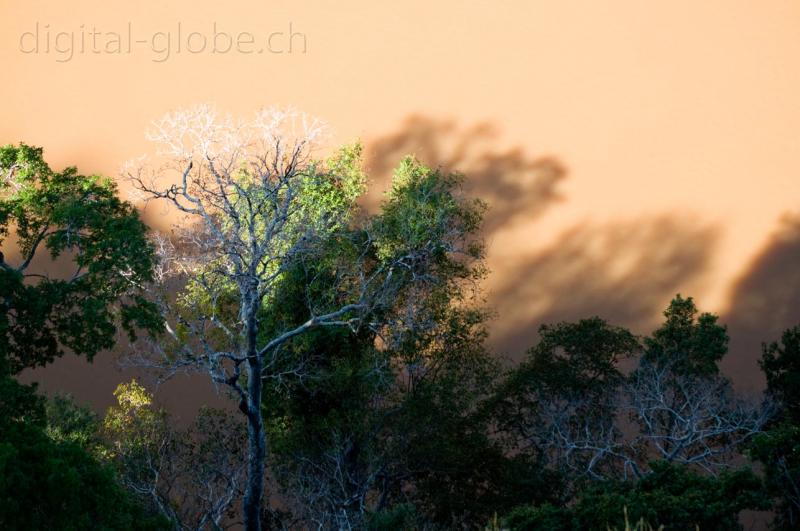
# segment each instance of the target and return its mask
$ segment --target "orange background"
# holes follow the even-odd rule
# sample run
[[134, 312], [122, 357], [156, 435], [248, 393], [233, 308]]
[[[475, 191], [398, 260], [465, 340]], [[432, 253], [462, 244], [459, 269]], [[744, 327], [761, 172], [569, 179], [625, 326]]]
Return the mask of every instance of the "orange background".
[[[331, 123], [334, 144], [361, 138], [367, 146], [367, 165], [378, 187], [402, 154], [410, 152], [429, 162], [468, 173], [472, 190], [492, 204], [487, 230], [491, 276], [486, 285], [489, 301], [499, 313], [492, 326], [492, 346], [514, 358], [533, 342], [540, 322], [598, 314], [641, 333], [649, 331], [674, 293], [696, 296], [701, 308], [719, 312], [730, 326], [732, 353], [725, 365], [745, 388], [762, 385], [755, 364], [761, 340], [774, 339], [782, 328], [800, 322], [800, 204], [800, 1], [505, 1], [303, 1], [161, 2], [0, 0], [0, 63], [2, 67], [0, 143], [25, 142], [44, 146], [52, 167], [76, 164], [83, 173], [115, 174], [125, 160], [153, 150], [143, 137], [150, 121], [175, 108], [208, 101], [239, 114], [264, 106], [292, 104]], [[230, 33], [249, 31], [259, 38], [291, 27], [306, 36], [307, 53], [175, 53], [160, 63], [152, 51], [138, 46], [132, 53], [77, 53], [68, 61], [53, 53], [21, 53], [20, 37], [38, 24], [57, 31], [125, 31], [129, 22], [140, 36], [182, 28], [210, 35], [213, 26]], [[112, 356], [104, 356], [87, 369], [84, 363], [70, 358], [34, 375], [49, 390], [66, 390], [101, 407], [109, 402], [114, 384], [128, 376], [117, 374]], [[173, 405], [185, 400], [185, 391], [204, 388], [186, 381], [165, 385], [163, 399]]]

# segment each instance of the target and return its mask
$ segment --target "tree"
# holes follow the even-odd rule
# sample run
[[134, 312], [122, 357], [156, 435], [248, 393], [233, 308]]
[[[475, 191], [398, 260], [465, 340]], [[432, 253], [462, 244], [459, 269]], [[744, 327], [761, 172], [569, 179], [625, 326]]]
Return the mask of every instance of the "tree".
[[636, 355], [640, 349], [638, 339], [627, 330], [609, 325], [598, 317], [575, 322], [540, 327], [540, 342], [528, 351], [528, 359], [511, 371], [496, 397], [498, 426], [511, 437], [512, 448], [527, 454], [541, 466], [551, 467], [564, 476], [599, 479], [614, 476], [621, 471], [620, 462], [628, 463], [622, 438], [623, 434], [619, 427], [620, 401], [625, 378], [619, 369], [619, 364]]
[[[81, 176], [73, 167], [57, 173], [51, 170], [42, 157], [42, 149], [21, 144], [0, 147], [0, 245], [7, 251], [0, 254], [0, 353], [6, 358], [10, 372], [16, 374], [24, 368], [44, 365], [69, 350], [90, 359], [99, 351], [113, 346], [119, 324], [133, 337], [136, 326], [157, 330], [161, 325], [154, 306], [145, 300], [142, 287], [152, 279], [153, 251], [147, 239], [147, 231], [133, 206], [119, 199], [113, 181], [97, 176]], [[60, 276], [50, 274], [42, 264], [48, 258], [54, 261], [63, 255], [68, 257], [70, 270]], [[17, 260], [11, 259], [12, 253], [19, 253]]]
[[116, 530], [160, 530], [169, 528], [163, 520], [150, 516], [119, 484], [112, 468], [98, 461], [75, 441], [66, 439], [55, 440], [48, 436], [44, 404], [42, 399], [33, 394], [30, 387], [20, 385], [11, 377], [0, 378], [0, 525], [5, 529], [57, 529], [72, 530], [93, 529]]
[[175, 427], [176, 422], [165, 410], [156, 406], [150, 393], [135, 380], [118, 386], [114, 394], [118, 404], [111, 406], [102, 418], [87, 407], [76, 404], [70, 397], [57, 396], [44, 402], [47, 419], [45, 433], [53, 443], [78, 447], [100, 464], [105, 471], [113, 476], [115, 488], [124, 487], [126, 496], [142, 513], [164, 527], [181, 530], [227, 529], [238, 525], [233, 513], [244, 483], [244, 466], [242, 458], [245, 437], [244, 426], [226, 411], [203, 408], [191, 426], [181, 429]]
[[[0, 525], [9, 528], [46, 529], [162, 529], [163, 521], [149, 518], [118, 484], [113, 470], [94, 459], [82, 446], [79, 438], [64, 437], [62, 429], [49, 430], [43, 399], [35, 394], [35, 385], [22, 385], [13, 377], [23, 369], [44, 365], [69, 351], [92, 358], [100, 349], [112, 347], [118, 326], [133, 334], [135, 326], [159, 327], [153, 308], [142, 296], [141, 286], [152, 278], [153, 252], [146, 238], [146, 230], [133, 207], [117, 198], [115, 186], [107, 178], [80, 176], [74, 168], [54, 173], [43, 160], [42, 149], [23, 145], [0, 147], [0, 243], [5, 251], [0, 253]], [[64, 254], [71, 269], [63, 276], [49, 275], [41, 262], [54, 261]], [[74, 421], [85, 425], [86, 417]]]
[[728, 379], [718, 374], [698, 375], [688, 374], [676, 368], [674, 364], [666, 363], [659, 367], [644, 361], [632, 375], [627, 388], [627, 409], [638, 430], [638, 435], [629, 445], [637, 450], [642, 459], [656, 459], [693, 466], [714, 474], [730, 466], [746, 443], [761, 432], [772, 413], [771, 408], [765, 407], [736, 395]]
[[164, 516], [177, 530], [227, 529], [237, 524], [233, 514], [234, 506], [241, 494], [244, 482], [243, 452], [245, 440], [244, 427], [224, 411], [202, 409], [192, 427], [179, 431], [165, 410], [154, 406], [152, 395], [134, 380], [128, 384], [120, 384], [114, 393], [118, 404], [109, 408], [96, 434], [101, 441], [101, 452], [117, 469], [123, 484], [155, 512]]
[[683, 298], [679, 293], [671, 302], [663, 314], [665, 319], [663, 325], [644, 340], [645, 352], [643, 358], [645, 362], [658, 366], [669, 364], [674, 366], [676, 371], [686, 374], [701, 375], [718, 374], [718, 363], [727, 352], [729, 339], [725, 326], [717, 324], [718, 316], [704, 312], [699, 315], [696, 305], [691, 297]]
[[677, 296], [665, 312], [666, 323], [645, 340], [637, 367], [626, 377], [617, 368], [618, 361], [639, 351], [638, 341], [627, 331], [610, 327], [598, 319], [582, 321], [575, 325], [563, 324], [553, 328], [543, 327], [541, 343], [530, 351], [528, 361], [513, 372], [506, 386], [504, 404], [512, 410], [504, 413], [509, 430], [520, 438], [519, 447], [563, 455], [570, 467], [596, 479], [626, 477], [630, 473], [641, 479], [653, 459], [701, 467], [712, 474], [729, 465], [736, 450], [761, 431], [771, 412], [734, 395], [729, 380], [719, 374], [717, 363], [727, 350], [727, 334], [710, 313], [698, 316], [694, 301]]
[[[324, 163], [313, 158], [311, 150], [323, 130], [318, 122], [296, 112], [264, 111], [246, 123], [219, 116], [206, 107], [169, 115], [155, 125], [154, 139], [163, 146], [168, 165], [178, 175], [176, 184], [158, 184], [163, 172], [150, 172], [141, 166], [126, 173], [147, 199], [161, 199], [187, 216], [176, 246], [162, 245], [173, 253], [165, 270], [184, 289], [177, 301], [166, 295], [161, 301], [173, 344], [153, 346], [170, 369], [199, 367], [237, 396], [248, 427], [248, 479], [243, 503], [247, 530], [260, 529], [266, 450], [263, 410], [264, 382], [277, 382], [302, 371], [302, 362], [286, 356], [290, 342], [312, 329], [322, 327], [370, 328], [379, 333], [384, 308], [394, 303], [404, 290], [436, 281], [436, 268], [459, 266], [452, 256], [467, 256], [474, 251], [463, 236], [476, 217], [474, 209], [439, 185], [438, 175], [409, 160], [384, 205], [382, 215], [369, 219], [356, 219], [356, 201], [364, 189], [364, 176], [359, 166], [360, 146], [344, 148]], [[325, 259], [332, 278], [311, 278], [305, 290], [306, 318], [300, 322], [266, 321], [265, 308], [282, 304], [279, 295], [289, 269], [313, 265]]]
[[728, 379], [719, 372], [718, 364], [727, 352], [728, 336], [725, 326], [717, 324], [717, 316], [705, 312], [699, 315], [693, 299], [678, 295], [664, 313], [665, 323], [645, 341], [645, 352], [637, 368], [629, 378], [627, 408], [640, 433], [635, 445], [645, 459], [657, 459], [699, 467], [712, 474], [728, 467], [745, 443], [761, 432], [772, 413], [771, 409], [736, 396]]
[[77, 404], [70, 395], [56, 395], [46, 399], [44, 406], [47, 419], [46, 433], [49, 438], [56, 442], [71, 442], [81, 447], [91, 455], [102, 461], [107, 457], [104, 442], [101, 436], [101, 422], [99, 416], [87, 406]]
[[[361, 329], [357, 335], [341, 329], [318, 329], [291, 343], [292, 359], [304, 359], [305, 373], [266, 387], [265, 408], [272, 451], [271, 469], [283, 487], [279, 498], [305, 526], [344, 528], [358, 527], [400, 504], [415, 503], [417, 516], [449, 525], [477, 509], [476, 501], [495, 469], [464, 466], [467, 457], [505, 463], [499, 449], [487, 438], [485, 421], [477, 418], [476, 404], [481, 395], [489, 392], [497, 367], [484, 347], [486, 312], [478, 306], [476, 282], [483, 277], [482, 252], [476, 240], [471, 256], [440, 260], [428, 273], [435, 280], [403, 291], [382, 309], [384, 326], [380, 329]], [[408, 221], [425, 221], [418, 195], [421, 188], [432, 201], [456, 195], [462, 181], [458, 176], [436, 173], [408, 158], [399, 168], [379, 221], [385, 227], [406, 230]], [[312, 278], [336, 278], [326, 271], [328, 260], [295, 268], [287, 276], [280, 295], [283, 305], [269, 307], [269, 320], [297, 325], [305, 319], [307, 288]], [[465, 236], [477, 232], [480, 219], [470, 213], [470, 224], [464, 226]], [[399, 243], [407, 237], [403, 232], [393, 238]]]
[[781, 340], [763, 346], [763, 354], [760, 364], [766, 376], [768, 397], [773, 400], [777, 408], [776, 414], [765, 433], [756, 437], [750, 448], [750, 455], [764, 464], [767, 485], [771, 493], [776, 499], [776, 518], [773, 526], [777, 529], [795, 529], [800, 523], [800, 389], [800, 327], [795, 327], [784, 331]]
[[766, 376], [768, 393], [779, 404], [781, 415], [796, 423], [800, 421], [800, 325], [783, 332], [781, 340], [763, 346], [763, 352], [760, 365]]
[[507, 463], [500, 446], [489, 438], [485, 417], [480, 410], [480, 399], [490, 392], [497, 366], [483, 347], [482, 312], [451, 308], [436, 318], [437, 325], [412, 339], [407, 335], [403, 347], [375, 349], [374, 338], [348, 335], [324, 329], [307, 336], [296, 346], [308, 360], [308, 377], [287, 383], [288, 389], [274, 388], [264, 400], [271, 405], [267, 423], [272, 443], [271, 469], [283, 490], [278, 494], [298, 524], [324, 528], [357, 528], [377, 525], [402, 506], [411, 510], [420, 523], [448, 526], [481, 522], [497, 507], [497, 499], [508, 484], [500, 484]]

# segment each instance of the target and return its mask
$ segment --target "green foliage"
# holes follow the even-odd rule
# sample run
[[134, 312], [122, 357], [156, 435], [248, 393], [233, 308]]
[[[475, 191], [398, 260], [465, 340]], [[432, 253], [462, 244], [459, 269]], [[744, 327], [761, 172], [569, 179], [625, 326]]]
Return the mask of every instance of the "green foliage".
[[772, 526], [776, 529], [796, 529], [800, 522], [800, 490], [798, 486], [800, 482], [800, 426], [784, 421], [773, 426], [766, 432], [756, 437], [749, 449], [750, 456], [764, 464], [765, 479], [767, 487], [776, 500], [776, 518]]
[[89, 451], [99, 457], [102, 453], [100, 449], [102, 444], [99, 435], [101, 423], [97, 414], [88, 407], [76, 404], [69, 396], [56, 396], [44, 402], [47, 419], [46, 435], [53, 441], [73, 443]]
[[745, 469], [724, 473], [718, 478], [701, 475], [684, 467], [658, 462], [651, 465], [651, 473], [635, 483], [625, 482], [599, 482], [590, 484], [581, 492], [573, 505], [562, 507], [547, 505], [520, 508], [513, 511], [504, 519], [504, 523], [510, 530], [527, 530], [558, 531], [571, 529], [602, 530], [630, 527], [630, 521], [642, 521], [656, 523], [666, 530], [702, 529], [723, 531], [741, 528], [737, 518], [740, 512], [747, 509], [762, 510], [768, 508], [770, 502], [763, 491], [761, 481], [749, 470]]
[[767, 391], [777, 408], [777, 414], [775, 420], [766, 432], [756, 437], [749, 449], [750, 455], [763, 463], [767, 485], [776, 500], [776, 518], [774, 524], [774, 529], [795, 529], [800, 523], [800, 386], [800, 327], [794, 327], [784, 332], [780, 341], [764, 345], [762, 358], [760, 364], [767, 380]]
[[552, 396], [569, 395], [602, 395], [622, 383], [623, 377], [618, 363], [635, 355], [640, 348], [636, 337], [627, 330], [609, 325], [600, 318], [595, 317], [574, 323], [560, 323], [556, 325], [543, 325], [539, 330], [540, 342], [528, 352], [528, 359], [512, 372], [508, 380], [511, 393], [518, 396], [534, 391]]
[[[511, 512], [503, 521], [504, 527], [495, 524], [490, 531], [530, 530], [553, 531], [573, 531], [575, 523], [570, 512], [549, 504], [536, 507], [520, 507]], [[624, 526], [619, 527], [610, 525], [600, 529], [608, 531], [662, 531], [666, 529], [663, 525], [656, 528], [641, 518], [632, 524], [626, 506], [623, 513]]]
[[417, 528], [418, 524], [418, 515], [413, 504], [406, 503], [402, 503], [394, 506], [387, 510], [375, 513], [371, 515], [366, 526], [369, 531], [385, 531], [408, 530]]
[[43, 428], [46, 423], [46, 417], [43, 399], [35, 393], [36, 388], [35, 384], [25, 385], [21, 384], [7, 373], [3, 368], [2, 358], [0, 358], [0, 425], [8, 427], [14, 424], [28, 425]]
[[[499, 501], [503, 489], [497, 482], [511, 478], [518, 469], [508, 466], [500, 447], [487, 435], [485, 412], [478, 406], [493, 384], [499, 369], [483, 346], [487, 313], [475, 303], [474, 282], [483, 276], [483, 250], [477, 235], [484, 205], [461, 197], [461, 176], [434, 171], [409, 158], [402, 163], [378, 214], [353, 225], [351, 231], [333, 235], [318, 248], [319, 254], [287, 271], [274, 302], [264, 307], [264, 338], [279, 330], [293, 327], [307, 319], [308, 300], [327, 301], [333, 307], [345, 300], [347, 293], [336, 289], [339, 272], [353, 266], [353, 241], [370, 243], [368, 262], [375, 270], [415, 248], [430, 246], [436, 249], [425, 268], [426, 280], [409, 289], [405, 286], [418, 266], [412, 253], [405, 267], [397, 267], [392, 274], [392, 297], [375, 309], [374, 321], [387, 323], [382, 328], [361, 327], [355, 332], [339, 327], [316, 329], [294, 339], [280, 353], [289, 368], [303, 359], [303, 373], [310, 377], [284, 377], [268, 387], [263, 401], [273, 462], [284, 490], [297, 496], [296, 518], [334, 519], [339, 503], [345, 504], [350, 524], [365, 517], [360, 511], [378, 511], [368, 518], [370, 527], [385, 528], [408, 525], [412, 504], [414, 518], [446, 526], [484, 518]], [[340, 483], [334, 474], [342, 473], [349, 479]]]
[[[453, 242], [453, 236], [460, 238], [466, 235], [475, 234], [480, 226], [486, 206], [478, 199], [466, 200], [458, 194], [463, 182], [463, 176], [450, 173], [446, 174], [427, 167], [412, 157], [406, 157], [395, 171], [391, 186], [382, 205], [381, 214], [377, 217], [375, 225], [378, 236], [376, 244], [378, 257], [385, 259], [400, 254], [406, 249], [422, 248], [429, 242], [436, 242], [439, 246], [438, 258], [451, 266], [457, 264], [448, 259], [445, 255], [453, 250], [447, 246]], [[467, 256], [474, 258], [482, 257], [483, 247], [479, 239], [468, 242], [463, 251]]]
[[8, 529], [75, 529], [167, 529], [160, 520], [146, 518], [142, 510], [117, 483], [112, 469], [98, 463], [80, 447], [73, 443], [54, 443], [41, 431], [29, 426], [20, 426], [4, 433], [0, 445], [0, 525]]
[[[67, 399], [57, 399], [49, 403], [35, 394], [35, 386], [18, 384], [13, 375], [25, 368], [41, 366], [69, 351], [92, 358], [99, 351], [113, 346], [118, 324], [132, 335], [136, 326], [144, 326], [154, 331], [160, 328], [153, 306], [143, 300], [141, 286], [152, 278], [153, 254], [146, 237], [146, 228], [131, 205], [118, 199], [115, 185], [106, 178], [80, 176], [74, 168], [54, 173], [44, 161], [41, 149], [23, 145], [0, 147], [0, 246], [20, 256], [12, 261], [6, 253], [0, 253], [0, 428], [0, 527], [7, 529], [100, 529], [165, 529], [165, 521], [149, 517], [135, 500], [121, 487], [112, 468], [94, 458], [97, 421], [91, 411], [73, 406]], [[69, 269], [60, 277], [51, 279], [46, 270], [56, 265]]]
[[737, 470], [723, 473], [717, 478], [700, 474], [685, 467], [658, 462], [651, 465], [651, 473], [633, 485], [627, 484], [595, 485], [583, 492], [574, 512], [578, 520], [588, 528], [604, 528], [591, 522], [606, 522], [615, 526], [625, 525], [619, 520], [625, 507], [633, 520], [643, 519], [650, 522], [656, 522], [668, 529], [690, 529], [696, 526], [706, 531], [739, 529], [738, 514], [745, 509], [760, 510], [768, 508], [769, 503], [763, 492], [760, 480], [748, 469]]
[[[0, 525], [3, 529], [62, 530], [155, 530], [169, 528], [163, 520], [149, 517], [137, 503], [119, 484], [112, 468], [95, 460], [81, 445], [87, 418], [82, 412], [48, 427], [44, 400], [34, 394], [32, 387], [18, 384], [11, 376], [0, 376]], [[55, 406], [60, 410], [66, 409], [63, 405]]]
[[306, 183], [300, 193], [301, 200], [308, 211], [305, 218], [315, 220], [331, 218], [337, 223], [327, 225], [329, 232], [345, 228], [350, 221], [355, 210], [356, 201], [362, 196], [366, 189], [366, 176], [361, 166], [363, 146], [359, 143], [342, 147], [320, 167], [315, 167], [319, 172], [309, 172], [306, 178]]
[[131, 465], [131, 461], [149, 460], [163, 442], [169, 429], [165, 411], [152, 407], [152, 395], [134, 379], [129, 383], [119, 385], [114, 392], [118, 404], [109, 408], [103, 420], [102, 427], [105, 438], [113, 442], [111, 459], [120, 458], [126, 461], [126, 467], [137, 474], [149, 474], [151, 471], [142, 466]]
[[[119, 324], [133, 337], [135, 327], [144, 327], [154, 331], [161, 328], [154, 306], [144, 300], [141, 287], [152, 278], [153, 252], [146, 235], [146, 229], [132, 205], [118, 199], [116, 186], [109, 179], [78, 174], [74, 167], [55, 173], [43, 160], [42, 149], [21, 144], [0, 147], [0, 173], [4, 176], [0, 188], [0, 245], [13, 245], [20, 255], [15, 264], [8, 263], [8, 256], [0, 256], [0, 295], [5, 303], [0, 318], [0, 353], [5, 358], [12, 374], [25, 368], [44, 365], [68, 350], [92, 358], [99, 350], [113, 347], [115, 334]], [[58, 278], [48, 276], [42, 268], [42, 254], [54, 261], [64, 255], [68, 260], [67, 270]]]
[[800, 326], [786, 330], [783, 334], [780, 342], [774, 342], [763, 347], [763, 354], [760, 365], [767, 379], [768, 392], [780, 405], [782, 413], [794, 422], [800, 422]]
[[[518, 451], [527, 458], [530, 466], [547, 467], [549, 476], [564, 478], [554, 484], [570, 483], [581, 478], [581, 470], [605, 466], [605, 459], [593, 459], [591, 455], [584, 456], [579, 449], [564, 454], [548, 442], [552, 434], [563, 430], [578, 433], [580, 437], [591, 437], [600, 432], [613, 433], [614, 419], [618, 412], [617, 396], [625, 378], [619, 368], [620, 362], [634, 356], [640, 349], [637, 338], [627, 330], [612, 326], [597, 317], [574, 322], [540, 327], [540, 342], [528, 351], [527, 359], [509, 372], [491, 400], [495, 423], [506, 434], [511, 451]], [[566, 473], [565, 466], [579, 469]], [[555, 488], [550, 492], [563, 494]]]
[[109, 408], [97, 432], [100, 443], [98, 454], [115, 467], [122, 482], [151, 513], [159, 514], [176, 529], [205, 529], [229, 523], [234, 519], [233, 506], [241, 492], [244, 444], [244, 430], [240, 423], [231, 418], [231, 412], [202, 408], [191, 426], [185, 429], [177, 429], [167, 412], [155, 404], [152, 395], [140, 384], [133, 380], [119, 385], [114, 393], [117, 403]]
[[664, 314], [666, 319], [663, 325], [645, 340], [645, 353], [644, 360], [659, 366], [668, 363], [684, 374], [708, 375], [718, 373], [717, 364], [727, 352], [728, 338], [726, 327], [717, 323], [718, 316], [708, 313], [701, 313], [698, 317], [698, 311], [692, 297], [682, 298], [679, 294], [670, 304]]
[[[445, 527], [483, 520], [506, 503], [507, 488], [521, 488], [512, 494], [525, 496], [531, 489], [523, 489], [523, 483], [512, 483], [516, 469], [506, 460], [501, 446], [490, 437], [486, 429], [486, 419], [481, 408], [481, 401], [491, 387], [496, 376], [495, 369], [485, 354], [477, 353], [472, 359], [459, 366], [455, 360], [448, 360], [453, 364], [416, 384], [412, 391], [400, 396], [397, 406], [402, 408], [390, 429], [391, 437], [402, 440], [402, 444], [394, 446], [396, 464], [410, 476], [406, 484], [415, 492], [411, 498], [426, 520]], [[534, 483], [535, 474], [524, 478]], [[454, 344], [454, 350], [464, 347]]]
[[531, 531], [535, 530], [548, 531], [571, 531], [573, 529], [573, 521], [572, 514], [566, 509], [547, 503], [539, 506], [524, 506], [514, 509], [503, 518], [501, 528], [513, 531]]

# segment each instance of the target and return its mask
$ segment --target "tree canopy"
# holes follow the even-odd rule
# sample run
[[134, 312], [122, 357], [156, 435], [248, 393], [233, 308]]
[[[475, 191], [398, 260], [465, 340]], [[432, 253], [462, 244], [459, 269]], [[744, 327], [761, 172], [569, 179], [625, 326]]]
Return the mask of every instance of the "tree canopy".
[[[74, 168], [54, 173], [44, 161], [42, 149], [24, 145], [0, 147], [0, 243], [5, 251], [0, 254], [0, 456], [0, 526], [10, 529], [164, 529], [166, 521], [150, 516], [118, 482], [112, 467], [97, 460], [86, 448], [88, 441], [81, 436], [65, 436], [64, 430], [49, 430], [44, 399], [36, 394], [35, 385], [22, 385], [13, 377], [23, 369], [45, 365], [68, 351], [91, 358], [101, 350], [113, 346], [118, 325], [133, 335], [135, 326], [159, 329], [154, 307], [143, 299], [143, 284], [152, 278], [153, 255], [145, 227], [133, 206], [117, 198], [115, 185], [107, 178], [80, 176]], [[61, 258], [57, 265], [66, 269], [60, 275], [50, 274], [46, 263]]]
[[155, 330], [161, 326], [154, 306], [144, 298], [144, 285], [151, 280], [154, 261], [153, 249], [147, 238], [147, 229], [132, 205], [118, 198], [116, 185], [108, 178], [80, 175], [73, 166], [56, 173], [44, 162], [42, 149], [22, 144], [0, 147], [0, 243], [5, 251], [0, 257], [0, 291], [3, 303], [0, 313], [0, 350], [12, 374], [28, 367], [42, 366], [69, 351], [91, 358], [100, 351], [114, 346], [116, 332], [120, 326], [133, 336], [137, 327]]
[[[161, 146], [159, 165], [129, 166], [125, 174], [145, 200], [166, 203], [182, 217], [172, 234], [150, 232], [110, 179], [80, 175], [74, 167], [56, 173], [44, 162], [42, 149], [25, 145], [0, 147], [0, 421], [0, 526], [36, 529], [304, 529], [621, 529], [633, 522], [641, 529], [738, 529], [742, 510], [774, 510], [776, 529], [793, 529], [800, 523], [800, 328], [788, 329], [778, 341], [764, 345], [761, 364], [769, 387], [762, 402], [739, 393], [719, 367], [728, 352], [728, 331], [715, 314], [700, 312], [693, 298], [677, 295], [664, 310], [662, 324], [643, 338], [598, 316], [540, 326], [537, 340], [516, 363], [502, 359], [488, 348], [488, 321], [495, 316], [482, 297], [481, 284], [487, 273], [481, 227], [486, 205], [464, 192], [464, 176], [427, 166], [411, 156], [400, 159], [382, 201], [372, 213], [359, 206], [367, 185], [360, 144], [345, 145], [323, 160], [313, 149], [323, 129], [319, 122], [301, 113], [271, 109], [241, 121], [201, 107], [169, 114], [155, 124], [151, 135]], [[166, 379], [180, 371], [204, 373], [232, 401], [226, 410], [201, 409], [194, 421], [181, 428], [141, 382], [133, 381], [117, 387], [116, 404], [100, 415], [63, 397], [45, 398], [16, 378], [23, 369], [43, 366], [68, 353], [92, 358], [115, 344], [127, 332], [130, 359]]]

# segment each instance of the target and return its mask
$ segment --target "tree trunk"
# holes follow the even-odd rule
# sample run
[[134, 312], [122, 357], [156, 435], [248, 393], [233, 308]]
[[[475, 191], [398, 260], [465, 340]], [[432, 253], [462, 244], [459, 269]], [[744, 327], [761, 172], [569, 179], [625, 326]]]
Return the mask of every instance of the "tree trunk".
[[248, 356], [247, 375], [247, 405], [246, 412], [248, 424], [248, 474], [244, 500], [244, 519], [246, 531], [261, 531], [260, 513], [264, 492], [264, 472], [266, 452], [266, 443], [261, 411], [262, 389], [262, 363], [257, 354], [257, 331], [256, 316], [257, 312], [256, 305], [251, 303], [247, 305], [246, 327]]

